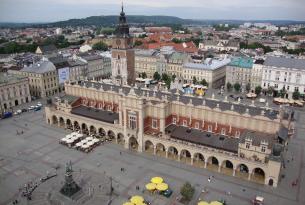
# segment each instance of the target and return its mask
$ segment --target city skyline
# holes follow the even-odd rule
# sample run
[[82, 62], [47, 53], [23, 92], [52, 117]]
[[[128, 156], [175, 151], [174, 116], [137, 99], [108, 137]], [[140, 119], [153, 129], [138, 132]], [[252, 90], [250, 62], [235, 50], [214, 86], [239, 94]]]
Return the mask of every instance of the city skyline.
[[[129, 0], [124, 2], [126, 12], [130, 15], [161, 15], [176, 16], [181, 18], [194, 19], [213, 19], [218, 20], [222, 19], [237, 20], [305, 20], [305, 15], [302, 8], [305, 8], [305, 1], [291, 0], [248, 0], [244, 1], [240, 0], [234, 0], [229, 2], [225, 2], [217, 0], [208, 1], [204, 0], [190, 0], [187, 2], [180, 0], [167, 0], [165, 1], [157, 0], [152, 3], [138, 0]], [[39, 22], [51, 22], [76, 18], [82, 18], [90, 16], [109, 15], [117, 15], [121, 1], [119, 0], [114, 1], [106, 0], [101, 1], [95, 0], [88, 0], [84, 2], [77, 0], [67, 0], [63, 1], [55, 0], [46, 0], [42, 2], [37, 0], [30, 0], [26, 1], [18, 0], [2, 0], [0, 11], [0, 22], [22, 22], [26, 23]], [[175, 5], [173, 8], [171, 5]]]

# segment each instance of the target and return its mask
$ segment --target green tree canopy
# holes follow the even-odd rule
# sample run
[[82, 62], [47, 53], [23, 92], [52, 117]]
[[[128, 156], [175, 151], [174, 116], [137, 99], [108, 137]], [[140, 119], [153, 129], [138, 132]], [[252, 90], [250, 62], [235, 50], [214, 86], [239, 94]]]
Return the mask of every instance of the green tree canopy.
[[202, 84], [204, 86], [208, 86], [208, 82], [204, 79], [199, 83]]
[[229, 82], [228, 81], [226, 86], [228, 91], [231, 91], [232, 89], [232, 84]]
[[192, 185], [188, 182], [186, 182], [181, 188], [180, 192], [182, 196], [185, 200], [190, 201], [192, 198], [195, 192], [195, 188], [191, 186]]
[[154, 80], [155, 80], [159, 81], [161, 78], [160, 74], [157, 72], [155, 72], [153, 76]]
[[293, 92], [293, 96], [292, 96], [294, 100], [298, 100], [300, 97], [300, 92], [296, 90]]
[[193, 84], [197, 84], [197, 80], [195, 76], [193, 76], [193, 81], [192, 79], [193, 83]]
[[246, 90], [248, 93], [251, 89], [251, 86], [249, 82], [246, 86]]
[[234, 89], [237, 93], [238, 91], [239, 93], [241, 86], [239, 83], [235, 83], [234, 85]]
[[256, 86], [255, 89], [255, 93], [256, 95], [260, 95], [261, 91], [262, 91], [262, 87], [260, 86]]
[[107, 43], [106, 45], [104, 42], [99, 42], [95, 44], [94, 44], [92, 48], [95, 50], [107, 51], [108, 49]]

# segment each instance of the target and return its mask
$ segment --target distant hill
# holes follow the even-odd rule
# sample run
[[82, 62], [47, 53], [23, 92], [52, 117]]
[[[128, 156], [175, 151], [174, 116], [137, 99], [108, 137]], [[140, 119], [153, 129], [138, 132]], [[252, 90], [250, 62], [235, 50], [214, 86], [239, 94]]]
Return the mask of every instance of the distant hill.
[[[174, 24], [191, 25], [189, 24], [196, 25], [213, 25], [222, 23], [223, 24], [234, 24], [238, 25], [242, 24], [246, 22], [268, 22], [277, 25], [300, 24], [305, 24], [305, 21], [281, 20], [203, 20], [183, 19], [178, 17], [170, 16], [156, 16], [134, 15], [127, 15], [127, 19], [129, 24], [144, 25], [161, 25]], [[15, 23], [0, 23], [0, 27], [9, 27], [13, 28], [24, 27], [55, 27], [78, 26], [99, 26], [97, 27], [104, 26], [102, 27], [116, 25], [118, 21], [118, 16], [112, 15], [107, 16], [93, 16], [85, 18], [79, 19], [72, 19], [68, 20], [49, 23]]]
[[[101, 26], [112, 26], [117, 24], [118, 22], [118, 16], [110, 15], [112, 16], [93, 16], [81, 19], [71, 19], [66, 21], [62, 21], [46, 24], [48, 26], [62, 27], [67, 26], [84, 26], [88, 25]], [[182, 19], [177, 17], [169, 16], [153, 16], [131, 15], [127, 15], [127, 20], [129, 24], [155, 24], [159, 25], [166, 24], [185, 24], [194, 23], [198, 21]]]

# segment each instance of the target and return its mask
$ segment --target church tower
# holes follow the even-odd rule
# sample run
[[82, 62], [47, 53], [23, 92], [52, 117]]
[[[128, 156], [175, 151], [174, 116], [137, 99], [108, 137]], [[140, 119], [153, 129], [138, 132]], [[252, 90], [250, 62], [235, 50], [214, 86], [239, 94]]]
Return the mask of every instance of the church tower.
[[124, 8], [122, 3], [122, 8], [119, 19], [119, 23], [116, 29], [115, 36], [112, 42], [112, 60], [111, 58], [112, 66], [112, 80], [121, 84], [126, 84], [133, 85], [135, 81], [135, 54], [132, 48], [132, 39], [129, 33], [129, 25], [127, 24], [127, 20], [124, 12]]

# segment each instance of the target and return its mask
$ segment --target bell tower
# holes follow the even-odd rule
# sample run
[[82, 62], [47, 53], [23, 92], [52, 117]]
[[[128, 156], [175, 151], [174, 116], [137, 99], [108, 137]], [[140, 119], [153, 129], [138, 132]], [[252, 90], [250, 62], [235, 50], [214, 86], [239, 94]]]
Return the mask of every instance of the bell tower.
[[129, 33], [129, 25], [128, 25], [124, 10], [123, 3], [122, 4], [121, 12], [119, 18], [119, 22], [116, 29], [115, 36], [112, 42], [112, 60], [111, 58], [112, 66], [112, 77], [113, 81], [122, 84], [126, 84], [133, 85], [135, 81], [135, 56], [134, 51], [132, 47], [132, 39]]

